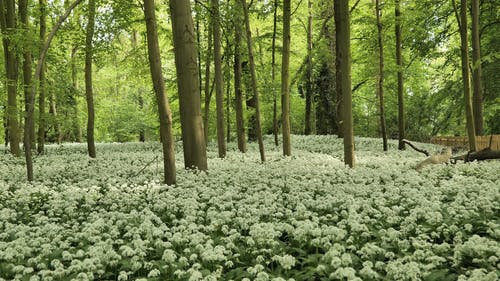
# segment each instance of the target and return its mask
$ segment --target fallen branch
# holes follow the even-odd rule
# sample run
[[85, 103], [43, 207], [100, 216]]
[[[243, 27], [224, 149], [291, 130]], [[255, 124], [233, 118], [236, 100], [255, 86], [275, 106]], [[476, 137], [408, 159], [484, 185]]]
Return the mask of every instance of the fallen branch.
[[426, 156], [430, 156], [430, 153], [427, 151], [423, 149], [418, 148], [413, 144], [409, 141], [405, 139], [403, 139], [402, 142], [404, 142], [404, 143], [409, 145], [412, 148], [417, 151], [426, 155]]

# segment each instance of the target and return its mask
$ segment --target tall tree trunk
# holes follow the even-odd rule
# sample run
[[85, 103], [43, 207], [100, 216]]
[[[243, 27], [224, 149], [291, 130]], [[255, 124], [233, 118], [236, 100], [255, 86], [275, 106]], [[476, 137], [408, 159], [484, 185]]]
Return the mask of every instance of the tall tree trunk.
[[385, 117], [384, 102], [384, 92], [383, 88], [384, 76], [384, 66], [383, 43], [383, 28], [381, 20], [381, 16], [382, 12], [380, 4], [380, 0], [376, 0], [376, 14], [378, 35], [379, 59], [379, 68], [377, 88], [377, 95], [379, 99], [380, 128], [383, 142], [383, 150], [386, 151], [388, 150], [387, 137]]
[[235, 94], [236, 124], [238, 147], [239, 150], [244, 153], [246, 152], [246, 142], [244, 122], [243, 102], [242, 79], [241, 52], [242, 31], [240, 23], [242, 22], [241, 15], [241, 9], [237, 8], [241, 6], [237, 2], [239, 0], [234, 0], [236, 1], [236, 9], [234, 23], [235, 32], [234, 59], [234, 86]]
[[[37, 152], [39, 155], [44, 153], [46, 119], [45, 112], [46, 89], [45, 72], [45, 66], [44, 64], [40, 73], [38, 106], [39, 108], [38, 131]], [[45, 42], [46, 32], [46, 26], [47, 4], [47, 0], [39, 0], [40, 19], [40, 26], [39, 35], [41, 43]]]
[[52, 115], [53, 122], [54, 134], [55, 139], [51, 140], [57, 143], [61, 143], [62, 136], [59, 123], [58, 117], [57, 106], [57, 102], [55, 93], [51, 93], [49, 96], [49, 114]]
[[226, 146], [224, 132], [224, 107], [223, 100], [224, 102], [223, 87], [222, 65], [221, 58], [221, 47], [220, 24], [219, 4], [219, 0], [211, 0], [212, 22], [213, 26], [214, 54], [215, 76], [216, 103], [217, 131], [218, 155], [222, 158], [226, 157]]
[[340, 81], [340, 85], [342, 94], [342, 100], [343, 122], [342, 127], [344, 131], [344, 162], [352, 168], [355, 166], [354, 147], [353, 121], [352, 110], [351, 74], [351, 62], [350, 39], [350, 31], [349, 8], [348, 0], [334, 0], [334, 6], [337, 46], [337, 63], [339, 64], [339, 68], [337, 81]]
[[265, 162], [265, 154], [262, 133], [260, 112], [260, 108], [259, 95], [257, 81], [255, 66], [255, 62], [253, 52], [252, 41], [252, 37], [248, 9], [247, 5], [246, 0], [241, 0], [242, 7], [243, 11], [246, 30], [247, 40], [247, 46], [249, 59], [251, 79], [252, 81], [252, 87], [253, 97], [255, 104], [255, 113], [257, 137], [259, 145], [259, 150], [262, 163]]
[[[195, 1], [195, 24], [196, 32], [197, 50], [197, 54], [198, 76], [199, 87], [200, 97], [200, 105], [202, 97], [201, 94], [203, 85], [202, 84], [202, 68], [201, 45], [201, 39], [200, 18], [201, 17], [200, 10], [200, 3], [197, 1]], [[206, 137], [205, 135], [205, 139], [206, 141]]]
[[74, 46], [71, 52], [71, 62], [72, 84], [72, 99], [74, 100], [73, 109], [73, 116], [72, 120], [75, 139], [78, 143], [82, 142], [82, 131], [79, 120], [78, 102], [77, 98], [78, 94], [78, 86], [76, 58], [76, 54], [78, 50], [78, 46]]
[[405, 142], [403, 141], [405, 138], [405, 128], [404, 93], [403, 68], [402, 49], [402, 30], [401, 32], [402, 17], [400, 9], [400, 0], [395, 0], [395, 25], [396, 47], [396, 54], [397, 72], [398, 94], [398, 132], [399, 130], [398, 139], [399, 139], [398, 148], [400, 150], [405, 150]]
[[[231, 143], [231, 109], [230, 111], [231, 103], [231, 83], [229, 82], [231, 79], [230, 64], [231, 56], [227, 55], [225, 58], [225, 62], [226, 64], [224, 72], [225, 76], [224, 75], [226, 82], [227, 80], [226, 87], [226, 133], [227, 143]], [[226, 50], [230, 50], [229, 36], [227, 37], [226, 38]], [[229, 54], [229, 51], [225, 52]]]
[[[24, 45], [23, 47], [23, 61], [22, 65], [23, 73], [23, 84], [25, 103], [24, 139], [23, 141], [26, 145], [26, 142], [30, 142], [30, 147], [32, 147], [35, 142], [35, 132], [34, 123], [31, 124], [27, 122], [29, 109], [31, 105], [35, 101], [30, 99], [30, 89], [32, 81], [32, 60], [31, 53], [28, 47]], [[28, 6], [28, 0], [19, 0], [18, 5], [18, 9], [21, 26], [24, 32], [28, 33], [29, 29]]]
[[[338, 138], [344, 138], [344, 118], [343, 109], [344, 109], [342, 88], [342, 76], [340, 56], [339, 57], [340, 52], [341, 38], [340, 39], [341, 33], [337, 31], [337, 21], [335, 21], [336, 28], [335, 33], [335, 70], [336, 76], [335, 80], [336, 94], [336, 115], [338, 131]], [[334, 6], [334, 12], [336, 11], [335, 4]], [[334, 0], [334, 4], [337, 2]]]
[[[468, 48], [467, 21], [467, 0], [461, 0], [460, 18], [456, 17], [459, 23], [461, 42], [461, 50], [462, 72], [463, 87], [465, 104], [466, 118], [466, 127], [468, 136], [469, 148], [470, 151], [477, 151], [477, 145], [475, 135], [475, 131], [473, 111], [471, 97], [470, 81], [469, 60]], [[456, 5], [455, 8], [456, 11]]]
[[193, 66], [197, 59], [197, 48], [196, 44], [193, 20], [191, 14], [190, 0], [169, 0], [170, 6], [174, 44], [175, 62], [176, 66], [181, 120], [185, 168], [195, 168], [201, 170], [207, 170], [206, 142], [204, 136], [203, 122], [201, 114], [201, 103], [200, 96], [198, 68]]
[[281, 83], [281, 92], [282, 114], [282, 123], [283, 145], [283, 154], [286, 156], [291, 156], [291, 138], [290, 109], [290, 89], [289, 78], [290, 74], [289, 71], [290, 49], [290, 29], [291, 9], [291, 5], [290, 0], [283, 0], [283, 37], [282, 60]]
[[309, 16], [308, 14], [307, 35], [307, 66], [305, 78], [306, 80], [306, 90], [305, 95], [306, 99], [305, 110], [305, 127], [304, 134], [309, 136], [312, 132], [312, 112], [313, 100], [312, 77], [312, 66], [313, 68], [312, 61], [312, 0], [308, 0], [308, 10]]
[[210, 109], [211, 96], [212, 94], [210, 85], [211, 77], [210, 79], [211, 69], [211, 57], [212, 53], [213, 25], [213, 16], [211, 12], [208, 20], [207, 43], [207, 47], [205, 59], [205, 76], [204, 91], [205, 95], [204, 114], [203, 119], [204, 117], [204, 133], [205, 139], [208, 143], [208, 132], [210, 117], [209, 119]]
[[[144, 107], [143, 88], [139, 87], [137, 91], [137, 104], [141, 112], [143, 111]], [[137, 38], [138, 34], [137, 30], [133, 30], [132, 32], [132, 36], [131, 40], [132, 48], [135, 49], [137, 48]], [[139, 130], [139, 141], [141, 142], [145, 142], [145, 132], [144, 127], [140, 126], [142, 127]]]
[[[151, 76], [158, 106], [160, 125], [160, 135], [163, 151], [164, 173], [164, 183], [170, 185], [175, 184], [176, 180], [175, 160], [174, 143], [172, 133], [172, 120], [170, 106], [165, 91], [165, 86], [162, 71], [160, 51], [158, 40], [154, 0], [144, 0], [144, 13], [146, 24], [147, 34], [148, 54]], [[174, 7], [171, 7], [171, 13], [175, 15]]]
[[86, 31], [86, 37], [85, 60], [85, 83], [87, 106], [88, 113], [87, 134], [87, 143], [89, 156], [92, 158], [96, 158], [96, 152], [94, 138], [94, 124], [95, 114], [93, 98], [92, 71], [93, 47], [93, 42], [92, 42], [94, 33], [95, 15], [96, 8], [95, 5], [95, 0], [88, 0], [88, 21]]
[[20, 156], [20, 146], [19, 144], [20, 140], [19, 123], [17, 119], [18, 115], [17, 102], [17, 82], [18, 76], [16, 55], [12, 50], [12, 42], [9, 38], [15, 31], [16, 26], [15, 5], [15, 0], [2, 0], [0, 3], [0, 22], [3, 35], [3, 44], [5, 61], [4, 64], [6, 69], [7, 85], [7, 108], [6, 115], [7, 113], [8, 134], [10, 146], [10, 152], [16, 157]]
[[483, 135], [484, 131], [483, 124], [483, 95], [482, 76], [481, 57], [480, 40], [479, 23], [480, 9], [479, 4], [479, 0], [472, 0], [472, 47], [473, 71], [472, 75], [473, 79], [473, 91], [474, 95], [473, 99], [474, 119], [476, 135]]
[[273, 131], [275, 146], [279, 146], [278, 134], [279, 134], [277, 110], [277, 89], [275, 88], [276, 72], [276, 46], [277, 24], [277, 20], [278, 0], [274, 0], [273, 23], [272, 46], [272, 59], [271, 66], [272, 70], [273, 100]]
[[[55, 35], [59, 28], [69, 15], [71, 12], [82, 0], [75, 0], [66, 10], [64, 14], [58, 19], [56, 23], [53, 27], [47, 39], [44, 43], [41, 48], [40, 54], [35, 70], [30, 96], [30, 100], [34, 101], [37, 88], [45, 61], [46, 54]], [[33, 166], [32, 161], [31, 142], [28, 141], [25, 145], [28, 145], [25, 149], [25, 155], [27, 171], [27, 175], [28, 181], [33, 181]], [[28, 111], [27, 116], [28, 128], [34, 124], [34, 103], [32, 103]]]

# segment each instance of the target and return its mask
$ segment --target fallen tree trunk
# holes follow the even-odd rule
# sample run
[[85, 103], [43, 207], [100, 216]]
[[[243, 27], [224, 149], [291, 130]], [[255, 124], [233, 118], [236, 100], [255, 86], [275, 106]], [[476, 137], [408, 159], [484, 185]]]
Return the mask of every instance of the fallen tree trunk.
[[492, 150], [489, 148], [485, 148], [485, 149], [475, 152], [469, 152], [466, 154], [450, 158], [456, 162], [456, 161], [461, 160], [465, 162], [471, 162], [476, 160], [478, 161], [496, 159], [500, 159], [500, 150]]

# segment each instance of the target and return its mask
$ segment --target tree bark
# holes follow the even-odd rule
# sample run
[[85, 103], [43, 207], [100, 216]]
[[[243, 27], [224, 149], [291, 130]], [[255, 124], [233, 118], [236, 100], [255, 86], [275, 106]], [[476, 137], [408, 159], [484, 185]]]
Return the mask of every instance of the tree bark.
[[[25, 102], [24, 140], [22, 141], [25, 143], [29, 141], [30, 143], [31, 148], [35, 142], [35, 132], [34, 123], [30, 124], [27, 121], [28, 116], [29, 108], [34, 101], [30, 97], [30, 89], [32, 81], [32, 60], [31, 53], [26, 45], [22, 45], [23, 53], [23, 61], [22, 65], [23, 73], [23, 86]], [[22, 30], [27, 34], [29, 30], [29, 20], [28, 15], [29, 11], [28, 4], [28, 0], [19, 0], [18, 5], [18, 9], [21, 26]], [[30, 125], [30, 128], [26, 126]]]
[[341, 83], [340, 85], [342, 94], [343, 119], [342, 127], [344, 131], [344, 162], [352, 168], [355, 166], [354, 147], [353, 121], [352, 110], [351, 76], [351, 62], [350, 39], [350, 29], [348, 0], [334, 0], [334, 6], [337, 46], [337, 62], [339, 65], [337, 81]]
[[169, 103], [165, 91], [165, 84], [162, 72], [161, 59], [159, 46], [155, 13], [155, 5], [154, 0], [144, 0], [144, 11], [147, 33], [148, 55], [151, 75], [159, 112], [160, 126], [160, 135], [163, 151], [164, 175], [164, 183], [170, 185], [175, 184], [176, 180], [175, 159], [174, 143], [172, 133], [172, 118]]
[[379, 99], [380, 128], [383, 142], [383, 151], [388, 151], [387, 137], [385, 117], [384, 100], [384, 92], [383, 88], [384, 78], [384, 66], [383, 43], [383, 28], [381, 20], [381, 16], [382, 12], [380, 5], [380, 0], [376, 0], [376, 14], [378, 35], [379, 59], [379, 68], [377, 88], [377, 95]]
[[251, 79], [252, 81], [252, 87], [253, 97], [255, 104], [255, 116], [257, 136], [261, 161], [265, 163], [265, 154], [262, 133], [260, 111], [259, 93], [258, 91], [257, 80], [255, 66], [255, 62], [253, 52], [252, 41], [251, 26], [250, 28], [249, 14], [247, 5], [246, 0], [241, 0], [242, 7], [243, 11], [246, 30], [247, 40], [247, 46], [249, 59]]
[[461, 0], [460, 19], [459, 25], [460, 29], [461, 45], [462, 75], [464, 96], [465, 101], [466, 121], [467, 135], [468, 133], [469, 149], [471, 151], [476, 151], [477, 147], [475, 135], [475, 128], [474, 123], [473, 110], [471, 100], [470, 78], [469, 65], [468, 43], [467, 26], [467, 0]]
[[291, 140], [290, 107], [290, 91], [289, 78], [290, 74], [289, 71], [290, 49], [290, 30], [291, 8], [291, 0], [283, 0], [283, 40], [282, 57], [281, 90], [282, 116], [282, 123], [283, 145], [283, 155], [287, 156], [291, 156]]
[[73, 118], [72, 116], [73, 129], [75, 137], [75, 141], [79, 143], [82, 142], [82, 131], [80, 125], [78, 116], [79, 116], [77, 96], [78, 96], [78, 81], [77, 77], [76, 58], [76, 54], [78, 50], [78, 46], [74, 46], [71, 52], [71, 62], [72, 84], [72, 98], [74, 102], [73, 107]]
[[213, 27], [213, 15], [210, 13], [208, 21], [207, 42], [207, 47], [205, 59], [205, 78], [204, 91], [205, 95], [204, 102], [205, 100], [204, 107], [204, 133], [205, 139], [208, 143], [209, 116], [210, 112], [210, 106], [211, 98], [212, 94], [210, 85], [211, 63], [212, 48], [213, 30], [212, 25]]
[[305, 125], [304, 134], [309, 136], [312, 132], [312, 112], [313, 100], [312, 77], [312, 66], [313, 68], [312, 61], [312, 1], [310, 0], [308, 2], [308, 10], [309, 16], [308, 14], [307, 37], [307, 59], [306, 80], [306, 90], [305, 97], [306, 95], [305, 114]]
[[[241, 54], [241, 50], [242, 32], [240, 23], [242, 22], [241, 14], [241, 10], [237, 8], [235, 12], [235, 18], [233, 23], [235, 28], [234, 51], [234, 80], [235, 98], [236, 120], [236, 124], [238, 147], [239, 150], [244, 153], [246, 152], [246, 142], [244, 122], [243, 102], [242, 79]], [[236, 0], [236, 7], [240, 7], [237, 2], [239, 0]]]
[[7, 79], [6, 83], [7, 87], [7, 108], [6, 112], [7, 116], [7, 120], [8, 134], [11, 154], [17, 157], [20, 156], [20, 150], [19, 139], [20, 135], [19, 128], [17, 102], [17, 82], [18, 76], [16, 55], [12, 50], [12, 42], [9, 38], [15, 31], [16, 25], [15, 4], [15, 0], [0, 0], [0, 22], [3, 35], [3, 44], [6, 74]]
[[396, 47], [397, 78], [398, 88], [397, 87], [398, 95], [398, 140], [399, 138], [398, 149], [403, 151], [405, 148], [405, 142], [403, 141], [405, 138], [405, 119], [404, 96], [404, 89], [403, 70], [402, 47], [402, 17], [400, 7], [400, 0], [395, 0], [395, 25]]
[[276, 46], [277, 24], [277, 20], [278, 0], [274, 0], [273, 23], [272, 47], [272, 59], [271, 66], [272, 70], [273, 100], [273, 131], [275, 146], [279, 145], [278, 135], [279, 133], [278, 123], [277, 110], [277, 91], [275, 87], [276, 73]]
[[217, 135], [218, 151], [218, 156], [223, 159], [226, 155], [226, 146], [224, 130], [224, 105], [223, 82], [222, 70], [221, 53], [220, 19], [219, 8], [219, 0], [211, 0], [211, 4], [213, 31], [213, 38], [214, 42], [213, 46], [214, 50], [215, 82], [216, 98]]
[[86, 31], [86, 37], [85, 60], [85, 83], [87, 106], [88, 113], [87, 132], [87, 144], [89, 156], [92, 158], [96, 158], [96, 153], [94, 137], [94, 124], [95, 114], [93, 98], [92, 71], [93, 45], [92, 40], [93, 40], [95, 19], [95, 13], [96, 9], [95, 4], [95, 0], [88, 0], [88, 19]]
[[[40, 154], [44, 154], [45, 136], [46, 119], [45, 112], [46, 89], [45, 72], [45, 64], [40, 72], [39, 88], [39, 92], [38, 105], [39, 109], [38, 130], [37, 153]], [[40, 19], [40, 28], [39, 32], [40, 42], [45, 42], [46, 32], [46, 24], [47, 4], [47, 0], [39, 0]]]
[[483, 135], [484, 131], [483, 124], [483, 93], [482, 78], [481, 55], [480, 40], [479, 23], [480, 9], [479, 4], [479, 0], [472, 0], [472, 52], [473, 66], [472, 70], [473, 86], [473, 109], [475, 128], [476, 135]]
[[185, 167], [189, 169], [194, 168], [201, 170], [207, 170], [206, 142], [204, 137], [203, 120], [201, 114], [201, 103], [200, 96], [198, 68], [196, 64], [198, 55], [197, 51], [193, 20], [191, 14], [190, 0], [170, 0], [170, 9], [172, 21], [175, 61], [176, 66], [181, 120], [182, 136]]

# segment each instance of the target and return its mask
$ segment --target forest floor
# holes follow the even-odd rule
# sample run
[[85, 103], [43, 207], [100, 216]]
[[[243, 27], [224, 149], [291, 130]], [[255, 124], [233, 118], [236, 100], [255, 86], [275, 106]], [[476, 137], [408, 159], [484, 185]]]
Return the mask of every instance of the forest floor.
[[[292, 136], [292, 157], [281, 157], [281, 147], [275, 148], [268, 136], [265, 141], [268, 162], [260, 164], [257, 145], [250, 144], [248, 153], [242, 154], [230, 143], [227, 159], [218, 159], [216, 145], [209, 144], [209, 172], [184, 171], [180, 143], [177, 144], [177, 186], [166, 186], [160, 183], [162, 177], [161, 146], [157, 143], [97, 144], [97, 159], [88, 159], [85, 144], [48, 145], [46, 155], [34, 158], [36, 183], [26, 184], [23, 159], [10, 156], [4, 148], [0, 149], [0, 280], [331, 280], [498, 280], [500, 249], [500, 161], [493, 161], [425, 166], [419, 173], [413, 168], [426, 157], [412, 150], [398, 151], [396, 142], [390, 142], [390, 152], [383, 153], [380, 139], [356, 138], [357, 168], [348, 169], [342, 163], [343, 141], [331, 136]], [[430, 151], [438, 151], [439, 147], [427, 144], [418, 145]]]

